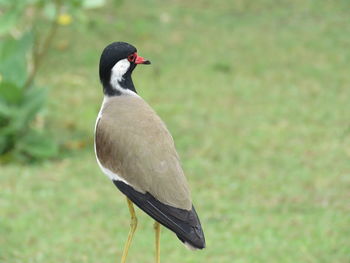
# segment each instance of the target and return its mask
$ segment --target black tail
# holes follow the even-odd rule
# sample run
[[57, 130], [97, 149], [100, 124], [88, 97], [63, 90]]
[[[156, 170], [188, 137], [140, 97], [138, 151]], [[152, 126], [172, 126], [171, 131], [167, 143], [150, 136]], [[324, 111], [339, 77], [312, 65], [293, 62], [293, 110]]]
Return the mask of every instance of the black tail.
[[161, 224], [174, 232], [182, 242], [186, 243], [194, 248], [201, 249], [205, 248], [205, 238], [198, 216], [193, 205], [191, 210], [187, 210], [173, 207], [162, 203], [156, 199], [149, 193], [142, 193], [137, 191], [130, 186], [120, 181], [113, 180], [114, 183], [120, 191], [126, 195], [129, 199], [150, 216]]

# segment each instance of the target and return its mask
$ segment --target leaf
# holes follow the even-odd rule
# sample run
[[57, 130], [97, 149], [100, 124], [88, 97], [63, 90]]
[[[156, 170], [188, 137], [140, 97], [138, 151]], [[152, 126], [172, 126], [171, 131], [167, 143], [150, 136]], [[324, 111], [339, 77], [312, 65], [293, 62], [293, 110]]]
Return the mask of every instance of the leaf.
[[18, 20], [19, 17], [20, 19], [20, 12], [19, 12], [16, 10], [12, 10], [6, 12], [0, 16], [0, 35], [2, 35], [8, 33], [16, 24]]
[[41, 110], [45, 103], [47, 95], [47, 90], [43, 88], [39, 88], [31, 87], [33, 88], [28, 89], [25, 95], [25, 98], [22, 104], [22, 105], [21, 109], [23, 114], [22, 116], [23, 120], [22, 118], [23, 123], [27, 123], [29, 124], [35, 117], [40, 110]]
[[0, 154], [4, 152], [6, 148], [7, 142], [6, 137], [2, 136], [0, 138]]
[[27, 55], [31, 48], [33, 43], [33, 33], [29, 32], [23, 35], [20, 39], [7, 38], [1, 43], [0, 48], [0, 73], [2, 76], [4, 82], [11, 82], [20, 87], [25, 83], [27, 76]]
[[31, 131], [21, 138], [19, 142], [16, 147], [16, 152], [28, 155], [34, 159], [43, 159], [52, 157], [57, 156], [58, 152], [58, 146], [47, 134], [43, 133], [33, 130]]
[[11, 116], [11, 111], [12, 113], [11, 107], [10, 107], [3, 102], [0, 101], [0, 129], [1, 127], [1, 123], [2, 119], [3, 119], [7, 118]]
[[5, 137], [9, 136], [12, 137], [16, 136], [22, 132], [24, 124], [21, 120], [21, 113], [18, 109], [18, 107], [13, 107], [12, 105], [6, 108], [4, 105], [0, 104], [1, 105], [2, 105], [0, 108], [1, 112], [0, 119], [1, 123], [0, 130], [0, 136]]
[[83, 0], [82, 4], [83, 8], [88, 9], [99, 8], [105, 5], [106, 1], [104, 0]]
[[53, 20], [55, 18], [56, 14], [56, 8], [54, 3], [52, 2], [50, 2], [46, 4], [45, 5], [43, 9], [43, 13], [46, 18], [50, 20]]
[[21, 89], [13, 83], [7, 82], [1, 82], [0, 85], [0, 101], [2, 101], [9, 104], [17, 104], [22, 100], [23, 96], [23, 90]]
[[35, 118], [38, 113], [42, 108], [45, 102], [46, 96], [46, 89], [30, 88], [32, 89], [25, 90], [23, 96], [21, 103], [17, 104], [13, 104], [5, 103], [0, 101], [0, 121], [6, 123], [8, 122], [5, 127], [0, 127], [0, 136], [7, 136], [13, 134], [17, 136], [30, 129], [30, 125]]

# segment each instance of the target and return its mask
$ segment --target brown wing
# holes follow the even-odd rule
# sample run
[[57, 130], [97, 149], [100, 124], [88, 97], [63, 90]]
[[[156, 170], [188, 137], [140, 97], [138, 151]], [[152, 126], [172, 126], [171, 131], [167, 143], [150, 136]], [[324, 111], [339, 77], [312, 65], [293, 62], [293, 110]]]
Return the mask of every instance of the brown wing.
[[108, 99], [105, 103], [101, 113], [101, 117], [96, 128], [96, 150], [97, 156], [102, 166], [108, 169], [122, 178], [137, 191], [141, 193], [149, 193], [162, 203], [176, 208], [192, 210], [192, 203], [187, 182], [181, 167], [177, 153], [171, 136], [164, 124], [158, 116], [149, 106], [144, 100], [137, 96], [116, 96]]

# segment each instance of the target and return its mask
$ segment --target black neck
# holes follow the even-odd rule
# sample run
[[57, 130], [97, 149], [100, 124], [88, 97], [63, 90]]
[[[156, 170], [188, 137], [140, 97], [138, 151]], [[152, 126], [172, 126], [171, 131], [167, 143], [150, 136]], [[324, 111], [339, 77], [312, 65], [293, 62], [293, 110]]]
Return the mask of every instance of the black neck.
[[[119, 86], [123, 89], [127, 90], [127, 89], [137, 93], [130, 74], [126, 73], [128, 74], [125, 74], [123, 79], [120, 81], [118, 81]], [[103, 83], [103, 90], [105, 95], [110, 96], [119, 96], [123, 93], [120, 90], [113, 88], [109, 81], [105, 83]]]
[[119, 84], [122, 88], [131, 90], [132, 91], [136, 93], [137, 93], [134, 85], [133, 82], [131, 75], [131, 72], [127, 72], [124, 76], [124, 77], [120, 82], [118, 81]]

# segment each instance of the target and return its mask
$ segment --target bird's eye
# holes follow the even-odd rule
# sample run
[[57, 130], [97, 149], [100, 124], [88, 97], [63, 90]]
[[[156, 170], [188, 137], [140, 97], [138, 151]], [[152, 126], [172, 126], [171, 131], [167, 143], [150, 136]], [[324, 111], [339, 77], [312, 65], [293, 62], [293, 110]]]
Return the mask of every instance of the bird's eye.
[[130, 62], [134, 62], [135, 58], [136, 58], [135, 54], [132, 54], [128, 56], [128, 61]]

